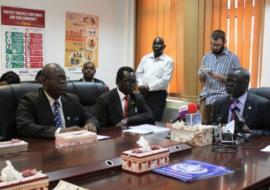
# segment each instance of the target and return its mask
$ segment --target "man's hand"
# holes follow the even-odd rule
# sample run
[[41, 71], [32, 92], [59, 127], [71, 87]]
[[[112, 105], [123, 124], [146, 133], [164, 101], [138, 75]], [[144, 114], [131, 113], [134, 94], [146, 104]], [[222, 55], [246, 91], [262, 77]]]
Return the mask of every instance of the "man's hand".
[[96, 132], [97, 132], [96, 127], [95, 125], [91, 123], [88, 123], [84, 125], [83, 129], [85, 129], [89, 131]]
[[208, 74], [208, 75], [214, 79], [219, 80], [222, 82], [226, 83], [227, 78], [224, 76], [216, 72], [209, 71]]
[[149, 86], [147, 85], [142, 85], [138, 87], [139, 90], [142, 94], [148, 92], [149, 90]]
[[246, 133], [251, 133], [251, 131], [249, 127], [247, 127], [249, 126], [245, 124], [243, 127], [243, 131]]
[[62, 133], [74, 131], [78, 131], [84, 129], [78, 126], [71, 126], [73, 127], [62, 128], [60, 131], [60, 133]]
[[119, 127], [121, 128], [124, 129], [128, 128], [127, 127], [127, 119], [122, 119], [122, 120], [114, 126]]

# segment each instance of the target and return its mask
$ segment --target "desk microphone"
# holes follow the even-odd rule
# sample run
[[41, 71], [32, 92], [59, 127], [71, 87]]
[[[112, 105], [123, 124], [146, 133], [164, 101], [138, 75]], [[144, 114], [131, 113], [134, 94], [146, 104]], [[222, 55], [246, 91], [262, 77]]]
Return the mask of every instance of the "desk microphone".
[[188, 106], [188, 112], [189, 114], [193, 114], [198, 112], [198, 105], [195, 103], [189, 103]]
[[177, 121], [185, 121], [185, 116], [188, 112], [188, 106], [187, 105], [183, 105], [179, 107], [179, 110], [177, 118], [176, 117], [173, 121], [172, 119], [172, 123], [175, 123]]
[[189, 126], [193, 126], [202, 124], [201, 123], [201, 116], [199, 110], [198, 112], [198, 107], [197, 103], [189, 103], [188, 106], [188, 112], [185, 116], [186, 125]]
[[243, 125], [245, 124], [245, 120], [244, 119], [240, 113], [238, 109], [235, 108], [231, 110], [232, 112], [235, 116], [235, 117], [236, 122], [238, 122]]

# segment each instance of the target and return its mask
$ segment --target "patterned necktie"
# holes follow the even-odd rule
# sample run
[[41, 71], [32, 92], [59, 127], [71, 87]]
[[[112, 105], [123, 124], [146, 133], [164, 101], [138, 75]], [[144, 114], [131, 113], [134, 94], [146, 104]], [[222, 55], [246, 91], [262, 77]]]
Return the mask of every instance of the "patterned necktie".
[[128, 113], [129, 101], [129, 97], [127, 94], [124, 98], [124, 107], [123, 114], [124, 118], [127, 118], [128, 117]]
[[235, 117], [235, 111], [241, 112], [240, 111], [240, 109], [237, 104], [239, 103], [239, 100], [238, 99], [234, 99], [232, 103], [231, 104], [230, 108], [231, 112], [231, 116], [230, 121], [235, 120], [236, 115]]
[[63, 128], [63, 124], [61, 119], [60, 108], [61, 110], [59, 101], [55, 101], [53, 105], [54, 107], [53, 111], [55, 124], [56, 128]]

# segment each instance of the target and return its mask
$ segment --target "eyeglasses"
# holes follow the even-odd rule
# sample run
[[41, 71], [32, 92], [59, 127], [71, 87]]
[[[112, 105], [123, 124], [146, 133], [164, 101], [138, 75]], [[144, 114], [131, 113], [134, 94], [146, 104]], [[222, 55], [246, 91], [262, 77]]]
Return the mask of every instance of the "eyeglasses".
[[122, 82], [126, 85], [136, 85], [137, 83], [137, 81], [131, 80], [127, 80], [125, 81], [125, 80]]
[[212, 47], [216, 47], [219, 48], [223, 46], [223, 44], [217, 44], [210, 42], [210, 44]]
[[71, 78], [64, 76], [66, 75], [58, 75], [54, 77], [47, 77], [45, 78], [52, 79], [58, 81], [66, 81], [70, 79]]

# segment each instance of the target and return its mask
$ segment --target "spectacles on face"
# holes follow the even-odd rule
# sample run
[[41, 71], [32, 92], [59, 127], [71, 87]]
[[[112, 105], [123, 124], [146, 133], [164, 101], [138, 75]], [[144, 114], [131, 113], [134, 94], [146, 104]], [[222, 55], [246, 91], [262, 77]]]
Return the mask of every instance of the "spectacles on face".
[[133, 80], [123, 80], [123, 82], [122, 80], [123, 84], [130, 86], [135, 86], [137, 83], [137, 81]]
[[46, 78], [58, 81], [66, 81], [70, 79], [71, 78], [64, 76], [66, 75], [58, 75], [54, 77], [46, 77]]
[[223, 47], [223, 44], [219, 44], [211, 42], [210, 43], [211, 47], [219, 48]]

